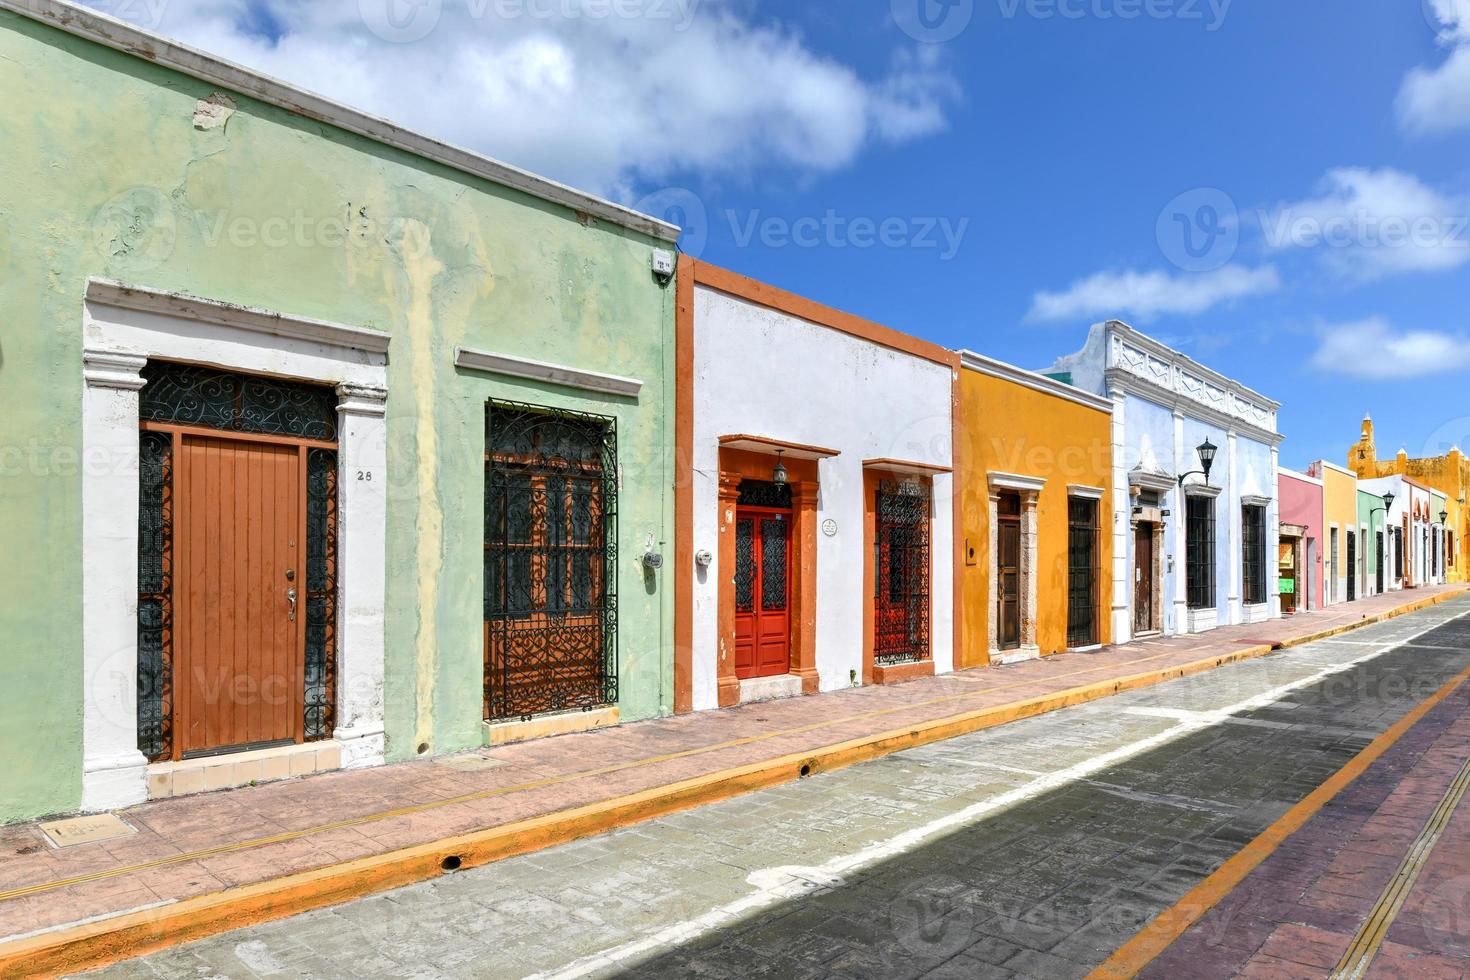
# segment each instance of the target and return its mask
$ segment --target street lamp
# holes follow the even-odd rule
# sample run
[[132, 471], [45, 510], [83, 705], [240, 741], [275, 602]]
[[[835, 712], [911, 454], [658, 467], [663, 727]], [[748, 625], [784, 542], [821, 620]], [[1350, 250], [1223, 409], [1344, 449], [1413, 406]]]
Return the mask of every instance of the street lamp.
[[787, 484], [788, 480], [788, 472], [781, 459], [783, 450], [777, 450], [777, 462], [773, 470], [772, 477], [772, 482], [779, 486]]
[[1184, 486], [1186, 479], [1190, 476], [1198, 474], [1203, 476], [1207, 485], [1210, 471], [1218, 449], [1207, 439], [1196, 449], [1202, 469], [1181, 474], [1178, 479], [1180, 487]]

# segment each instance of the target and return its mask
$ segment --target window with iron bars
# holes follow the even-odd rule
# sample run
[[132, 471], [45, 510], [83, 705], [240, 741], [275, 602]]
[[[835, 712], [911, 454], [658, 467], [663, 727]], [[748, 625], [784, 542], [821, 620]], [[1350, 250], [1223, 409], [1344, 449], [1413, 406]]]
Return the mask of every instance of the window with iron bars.
[[1260, 604], [1267, 601], [1267, 581], [1265, 557], [1266, 512], [1264, 507], [1257, 505], [1243, 505], [1242, 509], [1243, 595], [1245, 604]]
[[1186, 538], [1187, 550], [1186, 567], [1187, 601], [1189, 609], [1207, 609], [1215, 607], [1215, 499], [1209, 496], [1193, 495], [1186, 497]]
[[874, 546], [875, 554], [874, 663], [885, 665], [928, 660], [931, 654], [929, 633], [930, 529], [931, 492], [926, 482], [884, 482], [877, 489]]

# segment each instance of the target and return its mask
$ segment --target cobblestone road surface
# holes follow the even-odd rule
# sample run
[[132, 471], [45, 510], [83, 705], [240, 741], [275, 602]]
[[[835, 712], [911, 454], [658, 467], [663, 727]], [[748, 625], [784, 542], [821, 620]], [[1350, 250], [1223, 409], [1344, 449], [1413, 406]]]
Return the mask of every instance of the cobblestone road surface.
[[339, 906], [193, 943], [100, 971], [108, 977], [762, 977], [1081, 977], [1345, 763], [1402, 715], [1470, 663], [1470, 600], [1455, 600], [1433, 609], [1276, 655], [903, 753], [597, 837]]

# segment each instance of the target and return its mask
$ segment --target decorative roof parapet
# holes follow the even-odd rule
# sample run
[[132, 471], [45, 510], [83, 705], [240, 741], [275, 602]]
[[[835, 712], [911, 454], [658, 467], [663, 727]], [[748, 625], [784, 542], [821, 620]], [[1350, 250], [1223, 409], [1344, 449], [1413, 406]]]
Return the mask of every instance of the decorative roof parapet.
[[1138, 387], [1147, 392], [1151, 389], [1175, 403], [1186, 402], [1267, 436], [1277, 436], [1277, 412], [1281, 404], [1198, 363], [1188, 356], [1142, 334], [1120, 321], [1109, 321], [1106, 361], [1106, 376], [1110, 384]]

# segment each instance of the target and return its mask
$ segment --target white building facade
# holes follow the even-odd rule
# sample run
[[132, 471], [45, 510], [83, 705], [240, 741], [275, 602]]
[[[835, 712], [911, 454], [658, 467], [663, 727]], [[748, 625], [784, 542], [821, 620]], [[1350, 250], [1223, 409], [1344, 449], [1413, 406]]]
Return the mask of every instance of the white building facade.
[[689, 699], [675, 709], [695, 710], [951, 671], [954, 663], [953, 410], [957, 357], [946, 350], [696, 261], [685, 260], [680, 269], [681, 444], [687, 438], [688, 476], [677, 509], [681, 540], [676, 560], [681, 592], [676, 602], [676, 686]]
[[1204, 632], [1217, 626], [1261, 621], [1281, 616], [1274, 572], [1279, 541], [1277, 403], [1116, 320], [1093, 326], [1082, 351], [1059, 359], [1047, 373], [1113, 400], [1114, 575], [1111, 609], [1114, 642], [1125, 642], [1135, 636]]

